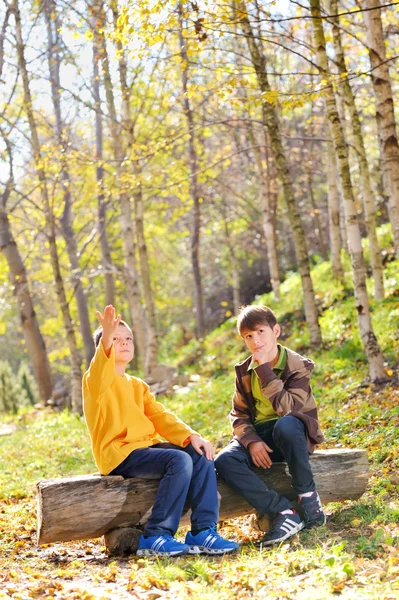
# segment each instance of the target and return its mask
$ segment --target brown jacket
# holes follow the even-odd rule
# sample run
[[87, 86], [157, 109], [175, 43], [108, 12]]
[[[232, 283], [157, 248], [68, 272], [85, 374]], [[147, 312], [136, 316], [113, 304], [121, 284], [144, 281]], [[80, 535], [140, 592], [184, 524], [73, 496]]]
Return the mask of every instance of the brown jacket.
[[[260, 380], [262, 391], [266, 397], [270, 400], [277, 415], [281, 417], [289, 414], [298, 418], [306, 425], [309, 452], [313, 452], [315, 445], [324, 442], [324, 437], [319, 426], [317, 409], [309, 381], [314, 365], [313, 361], [302, 356], [287, 348], [287, 363], [280, 380], [274, 373], [269, 363], [259, 365], [255, 370]], [[246, 448], [250, 442], [261, 441], [255, 429], [255, 403], [251, 389], [251, 371], [247, 371], [253, 357], [250, 357], [235, 366], [236, 372], [236, 386], [232, 402], [233, 406], [230, 416], [235, 438]]]

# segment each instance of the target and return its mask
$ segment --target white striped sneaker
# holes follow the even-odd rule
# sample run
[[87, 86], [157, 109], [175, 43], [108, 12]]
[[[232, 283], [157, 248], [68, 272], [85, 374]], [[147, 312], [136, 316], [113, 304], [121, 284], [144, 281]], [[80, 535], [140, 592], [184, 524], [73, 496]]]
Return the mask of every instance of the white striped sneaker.
[[281, 542], [294, 535], [305, 527], [305, 523], [304, 522], [296, 511], [292, 510], [292, 514], [285, 514], [279, 513], [272, 522], [271, 528], [262, 541], [263, 545], [272, 545]]
[[179, 542], [171, 536], [162, 535], [145, 537], [144, 535], [141, 535], [139, 541], [137, 552], [137, 556], [147, 556], [162, 555], [173, 556], [187, 553], [189, 549], [188, 545]]

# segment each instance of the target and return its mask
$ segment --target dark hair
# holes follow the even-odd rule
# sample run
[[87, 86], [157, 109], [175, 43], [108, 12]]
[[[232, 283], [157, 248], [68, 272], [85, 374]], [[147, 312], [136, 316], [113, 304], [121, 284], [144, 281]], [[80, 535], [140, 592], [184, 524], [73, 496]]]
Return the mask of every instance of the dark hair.
[[[96, 348], [98, 346], [102, 337], [103, 331], [103, 327], [100, 325], [95, 331], [93, 335], [93, 340]], [[125, 321], [121, 320], [118, 325], [121, 325], [125, 327], [131, 331], [131, 329], [127, 323]]]
[[243, 330], [254, 331], [257, 325], [267, 325], [272, 329], [277, 323], [277, 319], [273, 311], [269, 307], [262, 305], [253, 306], [252, 304], [241, 308], [238, 315], [237, 324], [237, 328], [240, 335], [242, 335]]

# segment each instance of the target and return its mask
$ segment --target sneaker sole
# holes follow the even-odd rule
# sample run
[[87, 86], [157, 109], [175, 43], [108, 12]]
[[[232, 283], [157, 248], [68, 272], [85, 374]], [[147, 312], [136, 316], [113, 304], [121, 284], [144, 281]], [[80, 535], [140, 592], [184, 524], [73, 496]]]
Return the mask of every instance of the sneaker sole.
[[160, 551], [156, 551], [149, 549], [139, 549], [141, 550], [137, 550], [136, 555], [139, 556], [160, 556], [158, 555], [167, 556], [175, 556], [180, 555], [185, 553], [185, 551], [181, 550], [174, 551], [170, 552]]
[[267, 546], [280, 543], [284, 541], [290, 537], [294, 535], [300, 531], [305, 528], [305, 524], [303, 520], [300, 524], [298, 524], [296, 528], [285, 534], [285, 535], [278, 539], [265, 541], [262, 542], [262, 545]]
[[230, 553], [238, 549], [237, 548], [221, 549], [214, 549], [196, 545], [197, 546], [190, 546], [188, 552], [190, 554], [201, 554], [216, 555], [220, 555]]

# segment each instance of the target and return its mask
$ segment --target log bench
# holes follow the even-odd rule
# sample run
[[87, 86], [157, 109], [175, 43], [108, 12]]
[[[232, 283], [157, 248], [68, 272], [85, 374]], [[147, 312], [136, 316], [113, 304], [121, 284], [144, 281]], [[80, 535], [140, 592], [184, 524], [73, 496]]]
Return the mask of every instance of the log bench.
[[[137, 479], [124, 479], [120, 476], [87, 475], [40, 481], [37, 485], [37, 513], [38, 523], [37, 540], [39, 544], [96, 538], [104, 535], [106, 547], [111, 554], [127, 554], [136, 552], [139, 536], [151, 510], [158, 485], [158, 480]], [[365, 491], [368, 480], [368, 461], [366, 451], [357, 449], [329, 449], [315, 451], [310, 460], [319, 494], [323, 503], [358, 499]], [[242, 498], [228, 487], [223, 481], [219, 480], [220, 521], [256, 512], [253, 508]], [[257, 473], [267, 485], [294, 502], [295, 495], [291, 486], [291, 479], [285, 463], [274, 463], [270, 470], [256, 469]], [[190, 510], [183, 512], [181, 526], [189, 525]], [[262, 518], [261, 530], [268, 530], [268, 519]]]

